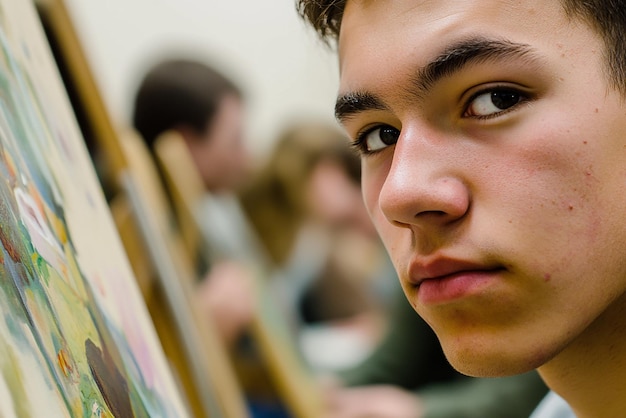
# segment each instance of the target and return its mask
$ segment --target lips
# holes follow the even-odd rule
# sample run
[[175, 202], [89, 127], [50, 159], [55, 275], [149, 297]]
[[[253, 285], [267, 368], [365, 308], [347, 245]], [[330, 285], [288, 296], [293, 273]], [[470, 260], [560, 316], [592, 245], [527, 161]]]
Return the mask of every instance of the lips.
[[467, 261], [449, 258], [438, 258], [428, 262], [416, 262], [411, 264], [409, 271], [409, 282], [418, 288], [425, 280], [442, 280], [449, 277], [465, 273], [469, 274], [484, 273], [489, 273], [504, 269], [500, 266], [489, 265]]
[[439, 257], [428, 262], [416, 262], [411, 264], [409, 272], [409, 281], [417, 290], [417, 300], [422, 305], [439, 305], [453, 303], [466, 298], [483, 294], [485, 290], [497, 282], [505, 268], [500, 265], [491, 265], [455, 259]]

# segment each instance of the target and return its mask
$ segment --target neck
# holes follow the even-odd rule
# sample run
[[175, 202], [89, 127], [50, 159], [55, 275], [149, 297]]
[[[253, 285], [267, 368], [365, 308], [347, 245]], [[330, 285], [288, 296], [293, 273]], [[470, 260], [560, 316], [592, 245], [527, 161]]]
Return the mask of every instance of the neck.
[[575, 340], [559, 355], [539, 369], [540, 374], [549, 387], [567, 401], [579, 418], [615, 417], [622, 416], [626, 408], [626, 397], [622, 396], [626, 385], [626, 296], [622, 296], [588, 327], [586, 331]]

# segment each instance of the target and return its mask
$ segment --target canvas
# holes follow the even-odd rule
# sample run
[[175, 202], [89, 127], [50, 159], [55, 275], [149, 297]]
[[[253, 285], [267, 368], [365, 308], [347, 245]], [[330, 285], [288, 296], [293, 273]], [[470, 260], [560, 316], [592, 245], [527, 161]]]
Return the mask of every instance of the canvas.
[[0, 417], [185, 417], [186, 412], [165, 360], [111, 219], [108, 209], [48, 48], [33, 5], [30, 1], [0, 0]]

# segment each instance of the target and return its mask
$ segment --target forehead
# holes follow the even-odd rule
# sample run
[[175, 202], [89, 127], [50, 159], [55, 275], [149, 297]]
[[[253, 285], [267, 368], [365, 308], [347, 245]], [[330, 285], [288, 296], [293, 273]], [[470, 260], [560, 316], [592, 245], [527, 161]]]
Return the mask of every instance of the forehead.
[[[353, 89], [345, 74], [352, 76], [357, 73], [378, 84], [388, 81], [378, 70], [389, 68], [399, 69], [407, 61], [417, 66], [426, 64], [429, 58], [436, 55], [448, 45], [463, 38], [480, 37], [503, 39], [538, 47], [569, 38], [572, 23], [566, 15], [560, 1], [554, 0], [348, 0], [344, 14], [339, 41], [340, 68], [342, 76], [342, 89]], [[370, 69], [369, 75], [363, 72], [364, 65]]]

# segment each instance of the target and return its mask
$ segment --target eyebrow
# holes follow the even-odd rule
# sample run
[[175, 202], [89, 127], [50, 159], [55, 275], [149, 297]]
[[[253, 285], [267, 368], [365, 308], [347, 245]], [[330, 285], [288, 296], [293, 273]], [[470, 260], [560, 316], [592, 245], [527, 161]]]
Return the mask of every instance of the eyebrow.
[[[475, 37], [462, 40], [449, 46], [422, 68], [418, 69], [411, 81], [413, 89], [410, 94], [418, 96], [426, 92], [442, 79], [459, 72], [471, 65], [493, 61], [515, 58], [524, 60], [530, 63], [536, 62], [538, 58], [530, 45], [503, 40]], [[338, 97], [335, 107], [335, 116], [339, 122], [343, 122], [359, 113], [374, 110], [388, 110], [382, 99], [372, 93], [363, 91], [349, 92]]]
[[335, 106], [335, 117], [340, 123], [344, 122], [351, 117], [362, 112], [376, 110], [388, 110], [388, 108], [380, 98], [373, 94], [368, 92], [358, 92], [351, 92], [341, 95], [337, 100]]

